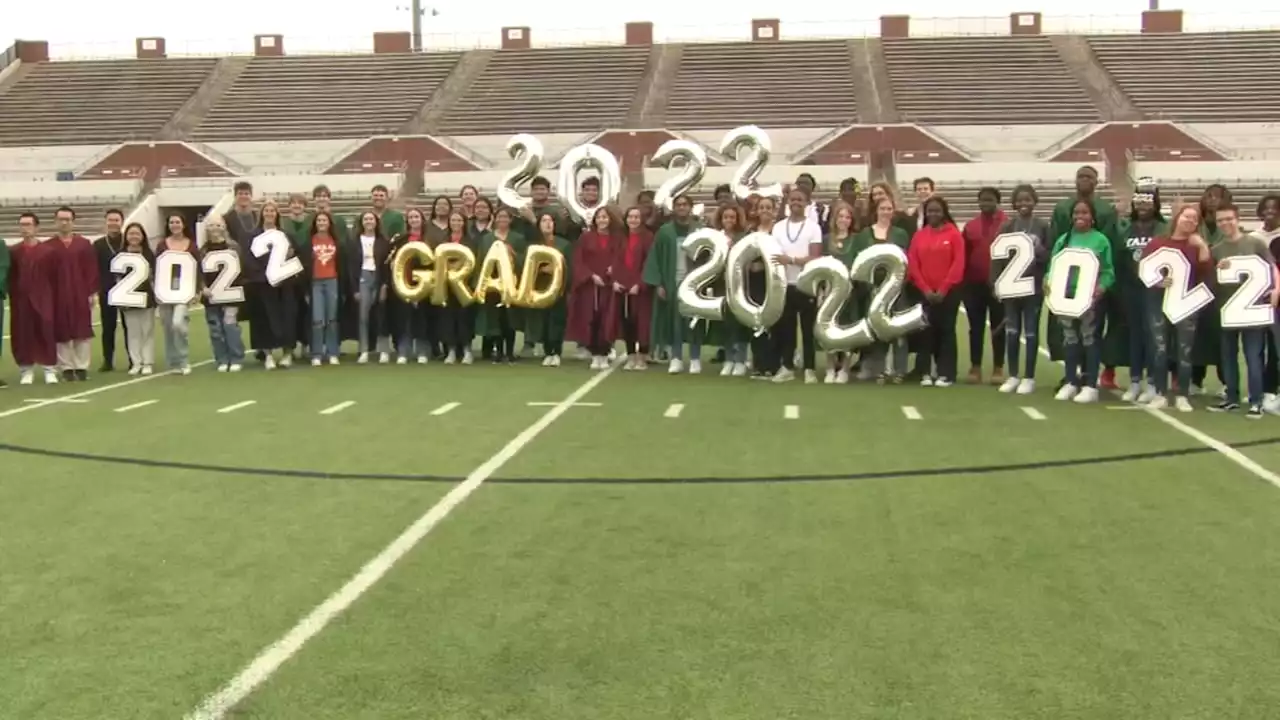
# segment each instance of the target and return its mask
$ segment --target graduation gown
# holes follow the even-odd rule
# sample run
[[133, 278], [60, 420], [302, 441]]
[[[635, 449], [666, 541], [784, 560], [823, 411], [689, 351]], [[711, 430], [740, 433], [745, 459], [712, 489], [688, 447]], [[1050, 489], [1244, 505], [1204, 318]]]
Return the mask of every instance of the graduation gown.
[[48, 240], [53, 260], [54, 339], [58, 343], [91, 339], [94, 335], [92, 327], [92, 313], [90, 298], [96, 296], [99, 291], [97, 256], [91, 242], [82, 236], [74, 235], [68, 244], [56, 237]]
[[[684, 238], [699, 227], [698, 219], [692, 218], [688, 224], [682, 225], [673, 220], [663, 224], [658, 230], [644, 267], [643, 278], [645, 283], [654, 288], [650, 336], [652, 345], [659, 347], [669, 346], [673, 341], [675, 323], [687, 322], [680, 314], [677, 299], [677, 291], [680, 281], [677, 276], [679, 254], [684, 252], [682, 246]], [[685, 268], [691, 269], [695, 264], [689, 259]], [[659, 288], [665, 293], [665, 298], [658, 296]], [[688, 333], [681, 332], [681, 337], [688, 337]]]
[[[499, 308], [497, 302], [497, 298], [490, 296], [477, 303], [475, 323], [475, 335], [482, 337], [501, 337], [501, 315], [504, 312], [508, 313], [508, 322], [511, 328], [519, 329], [523, 326], [517, 323], [517, 308]], [[507, 234], [506, 243], [510, 246], [514, 259], [514, 270], [518, 282], [521, 270], [526, 242], [524, 236], [511, 229]], [[473, 288], [480, 270], [480, 265], [494, 243], [499, 241], [493, 231], [485, 231], [478, 236], [474, 249], [477, 265], [473, 279]]]
[[[524, 324], [526, 336], [537, 342], [542, 342], [544, 338], [562, 341], [565, 335], [568, 312], [569, 281], [574, 277], [573, 250], [570, 244], [565, 238], [557, 236], [553, 238], [553, 245], [565, 256], [565, 275], [566, 281], [564, 290], [551, 307], [544, 309], [524, 309]], [[523, 251], [519, 265], [523, 267]], [[532, 245], [531, 243], [525, 246], [525, 250]], [[540, 273], [539, 278], [544, 277]]]
[[[615, 315], [620, 320], [622, 312], [634, 313], [639, 344], [646, 347], [649, 345], [653, 290], [644, 282], [643, 275], [645, 264], [653, 242], [653, 236], [643, 226], [636, 238], [633, 248], [630, 235], [619, 239], [614, 243], [614, 256], [612, 262], [612, 280], [627, 289], [625, 293], [617, 294], [614, 299]], [[639, 287], [638, 294], [630, 295], [630, 289]]]
[[[617, 312], [615, 301], [617, 294], [614, 290], [611, 269], [614, 263], [619, 239], [609, 236], [602, 236], [593, 230], [584, 234], [572, 250], [572, 261], [573, 275], [568, 278], [568, 317], [565, 338], [584, 347], [592, 342], [592, 327], [598, 316], [600, 324], [599, 341], [603, 344], [612, 344], [617, 338]], [[603, 280], [603, 286], [597, 286], [593, 280], [593, 274]]]
[[[1128, 336], [1108, 330], [1112, 324], [1122, 324], [1124, 316], [1124, 298], [1116, 283], [1095, 306], [1099, 315], [1097, 333], [1102, 340], [1101, 355], [1102, 365], [1106, 367], [1127, 366], [1129, 353]], [[1095, 228], [1111, 241], [1113, 257], [1123, 248], [1123, 241], [1118, 234], [1118, 215], [1114, 204], [1094, 196], [1090, 201], [1095, 217]], [[1053, 243], [1071, 231], [1073, 222], [1072, 212], [1077, 199], [1073, 197], [1062, 200], [1054, 206], [1050, 222], [1050, 236]], [[1061, 323], [1049, 322], [1046, 329], [1046, 346], [1052, 360], [1061, 362], [1065, 358]]]
[[407, 227], [404, 214], [398, 211], [388, 209], [383, 211], [380, 218], [382, 234], [386, 237], [391, 238], [401, 235], [407, 235]]
[[41, 365], [51, 367], [56, 364], [56, 346], [53, 333], [54, 315], [54, 286], [55, 280], [53, 250], [46, 242], [22, 243], [9, 249], [10, 260], [7, 291], [10, 302], [10, 331], [13, 356], [19, 366]]

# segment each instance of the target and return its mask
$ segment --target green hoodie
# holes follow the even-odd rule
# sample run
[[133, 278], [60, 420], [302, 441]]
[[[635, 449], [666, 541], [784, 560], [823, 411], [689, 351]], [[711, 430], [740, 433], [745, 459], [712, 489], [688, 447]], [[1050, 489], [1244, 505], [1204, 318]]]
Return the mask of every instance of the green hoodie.
[[[1053, 266], [1062, 250], [1070, 248], [1079, 248], [1089, 250], [1099, 259], [1100, 267], [1097, 283], [1097, 288], [1105, 293], [1115, 283], [1115, 269], [1113, 259], [1111, 242], [1105, 234], [1095, 229], [1082, 233], [1074, 231], [1063, 235], [1057, 240], [1051, 253], [1050, 261], [1046, 268], [1046, 278], [1051, 276]], [[1076, 287], [1075, 277], [1069, 283], [1067, 290], [1068, 295], [1074, 295]]]

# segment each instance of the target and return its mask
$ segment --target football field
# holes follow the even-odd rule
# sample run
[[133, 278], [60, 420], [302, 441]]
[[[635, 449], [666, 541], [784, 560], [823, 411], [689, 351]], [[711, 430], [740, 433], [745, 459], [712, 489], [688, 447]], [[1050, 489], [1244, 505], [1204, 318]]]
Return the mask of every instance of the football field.
[[[550, 370], [529, 359], [512, 366], [356, 366], [214, 373], [202, 322], [194, 323], [192, 376], [95, 374], [89, 383], [9, 387], [0, 397], [0, 718], [76, 720], [175, 718], [538, 720], [775, 720], [1115, 718], [1275, 718], [1280, 690], [1273, 677], [1280, 650], [1280, 417], [1248, 423], [1241, 414], [1176, 413], [1130, 408], [1109, 395], [1092, 407], [1051, 399], [1060, 367], [1043, 359], [1036, 395], [1003, 395], [985, 386], [779, 385], [705, 375], [589, 371], [583, 361]], [[2, 377], [17, 378], [7, 357]]]

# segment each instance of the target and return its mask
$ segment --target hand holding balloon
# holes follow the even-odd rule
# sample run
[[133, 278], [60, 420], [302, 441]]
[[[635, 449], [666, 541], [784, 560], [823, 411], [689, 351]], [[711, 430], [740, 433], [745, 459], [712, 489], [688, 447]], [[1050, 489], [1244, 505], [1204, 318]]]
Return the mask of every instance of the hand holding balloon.
[[[787, 281], [785, 269], [775, 258], [783, 253], [780, 245], [770, 233], [754, 232], [733, 244], [729, 252], [725, 277], [727, 305], [736, 319], [759, 335], [778, 322], [782, 315], [785, 304]], [[765, 296], [762, 303], [756, 303], [750, 298], [746, 281], [748, 269], [755, 260], [764, 264], [765, 286]]]

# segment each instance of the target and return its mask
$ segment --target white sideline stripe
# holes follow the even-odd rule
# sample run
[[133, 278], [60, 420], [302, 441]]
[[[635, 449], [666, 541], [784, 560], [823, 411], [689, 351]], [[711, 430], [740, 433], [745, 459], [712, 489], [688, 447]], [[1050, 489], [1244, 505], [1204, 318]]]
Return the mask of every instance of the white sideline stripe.
[[1037, 409], [1033, 407], [1022, 407], [1021, 409], [1030, 419], [1043, 421], [1046, 420], [1046, 416]]
[[153, 399], [139, 402], [124, 406], [115, 409], [114, 412], [119, 413], [124, 413], [159, 403], [159, 401]]
[[[557, 407], [563, 403], [553, 402], [528, 402], [526, 406], [533, 407]], [[603, 403], [593, 402], [578, 402], [571, 405], [578, 407], [601, 407]]]
[[219, 720], [265, 682], [308, 642], [322, 631], [333, 620], [348, 609], [379, 581], [432, 530], [489, 478], [560, 417], [614, 372], [619, 365], [613, 363], [607, 370], [591, 376], [585, 383], [523, 431], [473, 472], [366, 564], [341, 588], [310, 612], [282, 637], [265, 648], [234, 678], [185, 716], [185, 720]]
[[[1245, 470], [1280, 489], [1280, 475], [1262, 466], [1231, 446], [1158, 410], [1143, 406], [1129, 406], [1144, 411], [1168, 426], [1212, 449]], [[1051, 359], [1048, 349], [1042, 346], [1038, 352], [1043, 356]], [[1118, 395], [1117, 391], [1112, 391], [1112, 395]]]
[[[147, 376], [142, 376], [119, 382], [97, 387], [81, 392], [54, 399], [63, 402], [78, 400], [117, 388], [129, 386], [176, 374], [176, 369]], [[0, 418], [5, 418], [45, 406], [52, 403], [42, 403], [14, 408], [0, 412]], [[190, 365], [194, 368], [212, 364], [213, 360], [205, 360]]]
[[679, 418], [685, 406], [679, 403], [674, 403], [667, 408], [664, 414], [664, 417], [669, 418]]
[[218, 409], [216, 412], [222, 414], [230, 413], [243, 408], [256, 404], [256, 400], [248, 400]]
[[784, 419], [792, 420], [799, 419], [800, 413], [799, 405], [786, 405], [784, 408]]
[[460, 406], [461, 402], [449, 402], [433, 410], [430, 414], [433, 416], [440, 416], [446, 414]]
[[320, 411], [319, 414], [324, 415], [332, 415], [340, 412], [356, 404], [356, 401], [344, 401]]
[[81, 404], [89, 402], [87, 399], [65, 398], [51, 398], [47, 399], [33, 398], [23, 399], [23, 402], [41, 405], [45, 404], [58, 403]]
[[902, 406], [902, 412], [906, 419], [911, 420], [922, 420], [922, 416], [918, 409], [913, 406]]

